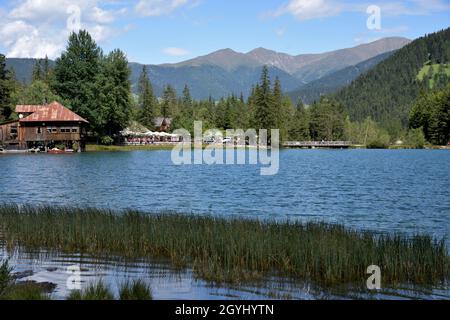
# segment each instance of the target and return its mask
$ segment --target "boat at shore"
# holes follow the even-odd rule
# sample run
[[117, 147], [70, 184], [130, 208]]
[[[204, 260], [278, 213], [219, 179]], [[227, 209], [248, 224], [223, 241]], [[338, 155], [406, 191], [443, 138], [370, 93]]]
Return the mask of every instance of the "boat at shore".
[[65, 154], [66, 152], [67, 151], [56, 148], [52, 148], [54, 149], [49, 149], [47, 152], [47, 153], [52, 154]]

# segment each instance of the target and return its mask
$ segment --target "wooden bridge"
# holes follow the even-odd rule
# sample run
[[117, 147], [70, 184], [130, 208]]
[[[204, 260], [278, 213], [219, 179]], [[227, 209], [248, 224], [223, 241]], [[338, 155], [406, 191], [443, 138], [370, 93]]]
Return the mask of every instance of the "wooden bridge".
[[344, 148], [348, 148], [352, 146], [352, 142], [348, 141], [289, 141], [282, 143], [283, 147], [292, 148]]

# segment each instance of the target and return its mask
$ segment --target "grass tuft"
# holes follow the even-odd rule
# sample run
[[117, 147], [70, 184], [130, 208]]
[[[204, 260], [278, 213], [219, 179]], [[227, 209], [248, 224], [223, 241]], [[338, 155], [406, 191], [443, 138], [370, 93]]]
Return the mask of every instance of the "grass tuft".
[[114, 300], [114, 296], [109, 287], [103, 281], [99, 281], [89, 285], [88, 287], [82, 290], [75, 290], [71, 292], [67, 298], [67, 300]]
[[131, 282], [127, 281], [120, 285], [119, 292], [119, 296], [120, 300], [152, 300], [152, 294], [150, 286], [145, 283], [144, 281], [140, 280], [134, 280]]

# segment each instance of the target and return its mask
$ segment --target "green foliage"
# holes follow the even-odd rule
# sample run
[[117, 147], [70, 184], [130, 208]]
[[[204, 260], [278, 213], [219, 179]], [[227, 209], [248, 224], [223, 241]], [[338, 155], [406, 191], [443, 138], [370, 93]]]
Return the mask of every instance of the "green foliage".
[[99, 281], [88, 285], [88, 287], [83, 290], [75, 290], [71, 292], [67, 298], [67, 300], [114, 300], [114, 296], [109, 287], [103, 281]]
[[68, 106], [76, 113], [88, 120], [95, 129], [101, 128], [102, 122], [101, 116], [99, 111], [98, 94], [101, 88], [98, 86], [99, 82], [94, 80], [101, 74], [101, 61], [103, 57], [102, 51], [95, 42], [87, 31], [82, 30], [78, 33], [72, 33], [69, 38], [68, 44], [66, 49], [56, 61], [56, 65], [54, 71], [55, 78], [52, 84], [52, 88], [58, 96], [71, 103]]
[[288, 93], [289, 97], [295, 102], [301, 100], [307, 104], [312, 104], [315, 102], [320, 101], [320, 97], [326, 95], [331, 95], [345, 87], [362, 74], [368, 71], [384, 60], [391, 56], [394, 52], [387, 52], [355, 65], [353, 65], [324, 76], [318, 79], [302, 85], [297, 89]]
[[429, 88], [431, 89], [444, 87], [448, 81], [448, 79], [446, 79], [450, 77], [450, 64], [434, 64], [427, 63], [423, 67], [419, 72], [417, 76], [417, 79], [422, 82], [428, 83]]
[[410, 113], [410, 127], [415, 129], [422, 128], [426, 140], [434, 144], [446, 145], [450, 139], [450, 84], [444, 89], [432, 92], [422, 95], [413, 106]]
[[37, 300], [48, 300], [50, 299], [48, 295], [44, 293], [43, 289], [38, 284], [31, 282], [27, 282], [23, 283], [18, 283], [8, 288], [7, 292], [3, 298], [5, 300], [18, 300], [22, 301]]
[[96, 112], [97, 118], [97, 133], [104, 134], [111, 136], [117, 134], [128, 125], [131, 118], [132, 107], [131, 90], [131, 84], [129, 80], [130, 72], [127, 59], [124, 53], [117, 49], [108, 54], [102, 61], [101, 66], [101, 73], [96, 78], [96, 84], [99, 92], [96, 101], [98, 104]]
[[105, 56], [87, 31], [81, 31], [70, 35], [66, 50], [56, 61], [52, 83], [52, 88], [68, 105], [75, 112], [89, 121], [92, 129], [99, 135], [106, 135], [113, 136], [126, 127], [131, 117], [132, 107], [130, 72], [125, 54], [119, 50], [115, 50]]
[[172, 127], [176, 129], [183, 128], [187, 130], [193, 134], [194, 109], [194, 102], [191, 96], [189, 86], [185, 85], [182, 98], [179, 101], [179, 111], [174, 117], [172, 123]]
[[175, 116], [177, 114], [178, 108], [177, 94], [175, 90], [171, 85], [167, 85], [164, 90], [164, 92], [162, 100], [160, 113], [162, 117], [166, 118]]
[[9, 264], [8, 260], [2, 261], [2, 262], [0, 266], [0, 300], [5, 294], [7, 289], [13, 282], [12, 272], [13, 268], [9, 266]]
[[0, 121], [6, 120], [10, 118], [13, 111], [12, 107], [11, 98], [11, 94], [13, 90], [13, 80], [10, 71], [6, 69], [6, 59], [4, 55], [0, 54]]
[[385, 149], [389, 147], [390, 143], [390, 136], [386, 133], [381, 133], [380, 135], [372, 139], [367, 141], [366, 147], [369, 149]]
[[108, 136], [102, 136], [100, 139], [100, 143], [103, 145], [108, 146], [113, 144], [114, 143], [114, 139], [112, 137]]
[[57, 101], [63, 104], [66, 102], [62, 98], [55, 94], [53, 92], [47, 83], [41, 80], [35, 80], [28, 86], [19, 87], [13, 94], [13, 100], [18, 104], [35, 104], [39, 105], [52, 102]]
[[405, 144], [409, 147], [411, 148], [420, 149], [424, 148], [426, 141], [425, 136], [423, 132], [423, 128], [420, 127], [420, 128], [408, 130], [405, 140]]
[[387, 148], [391, 141], [391, 137], [385, 129], [381, 128], [379, 124], [374, 121], [370, 118], [366, 118], [363, 122], [351, 122], [349, 116], [345, 121], [344, 135], [347, 140], [351, 141], [356, 144], [367, 146], [369, 148]]
[[276, 102], [270, 84], [270, 80], [267, 66], [264, 66], [262, 72], [261, 77], [260, 84], [255, 87], [255, 95], [254, 99], [255, 107], [255, 115], [256, 129], [277, 129], [277, 123]]
[[319, 103], [313, 104], [310, 108], [310, 134], [312, 139], [316, 141], [323, 140], [327, 141], [340, 140], [344, 137], [344, 130], [345, 116], [343, 106], [335, 100], [331, 100], [327, 98], [322, 98]]
[[[450, 28], [443, 30], [418, 39], [394, 53], [391, 57], [385, 60], [369, 71], [361, 76], [351, 84], [336, 94], [336, 98], [343, 104], [352, 121], [362, 121], [366, 118], [370, 117], [387, 129], [392, 119], [398, 120], [403, 128], [408, 127], [408, 116], [410, 107], [419, 96], [421, 91], [428, 91], [430, 86], [424, 81], [417, 80], [417, 76], [422, 69], [425, 63], [431, 64], [444, 64], [450, 62]], [[442, 81], [448, 83], [449, 78], [445, 77]]]
[[32, 82], [36, 81], [40, 81], [45, 82], [48, 86], [53, 80], [53, 70], [50, 65], [50, 62], [47, 56], [43, 59], [37, 59], [33, 68], [32, 77]]
[[43, 291], [42, 287], [38, 284], [33, 282], [29, 282], [17, 283], [12, 273], [13, 269], [9, 264], [8, 260], [6, 260], [1, 262], [0, 267], [0, 300], [47, 300], [50, 298]]
[[293, 117], [292, 118], [289, 128], [289, 139], [296, 141], [306, 141], [310, 140], [310, 119], [309, 112], [305, 109], [304, 105], [300, 99], [298, 104]]
[[139, 115], [139, 119], [142, 124], [150, 130], [153, 130], [154, 126], [154, 121], [156, 109], [157, 102], [153, 92], [153, 88], [149, 79], [146, 66], [143, 66], [138, 85], [138, 93], [139, 97], [138, 106], [140, 108]]
[[128, 281], [120, 285], [119, 292], [119, 296], [120, 300], [152, 300], [152, 294], [150, 286], [141, 280], [133, 280], [132, 282]]

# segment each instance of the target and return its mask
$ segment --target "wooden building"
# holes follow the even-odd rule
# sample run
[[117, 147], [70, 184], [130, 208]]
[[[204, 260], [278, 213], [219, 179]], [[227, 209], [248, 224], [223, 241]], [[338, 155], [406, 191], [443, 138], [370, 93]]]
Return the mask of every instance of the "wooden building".
[[171, 130], [172, 118], [170, 118], [158, 117], [154, 119], [154, 122], [155, 130], [159, 132], [168, 132]]
[[85, 140], [86, 128], [88, 121], [79, 116], [64, 106], [57, 102], [44, 105], [17, 105], [15, 111], [19, 116], [18, 120], [9, 121], [0, 125], [0, 144], [7, 149], [24, 150], [34, 148], [48, 149], [63, 145], [65, 149], [75, 149], [75, 151], [83, 151], [85, 147]]

